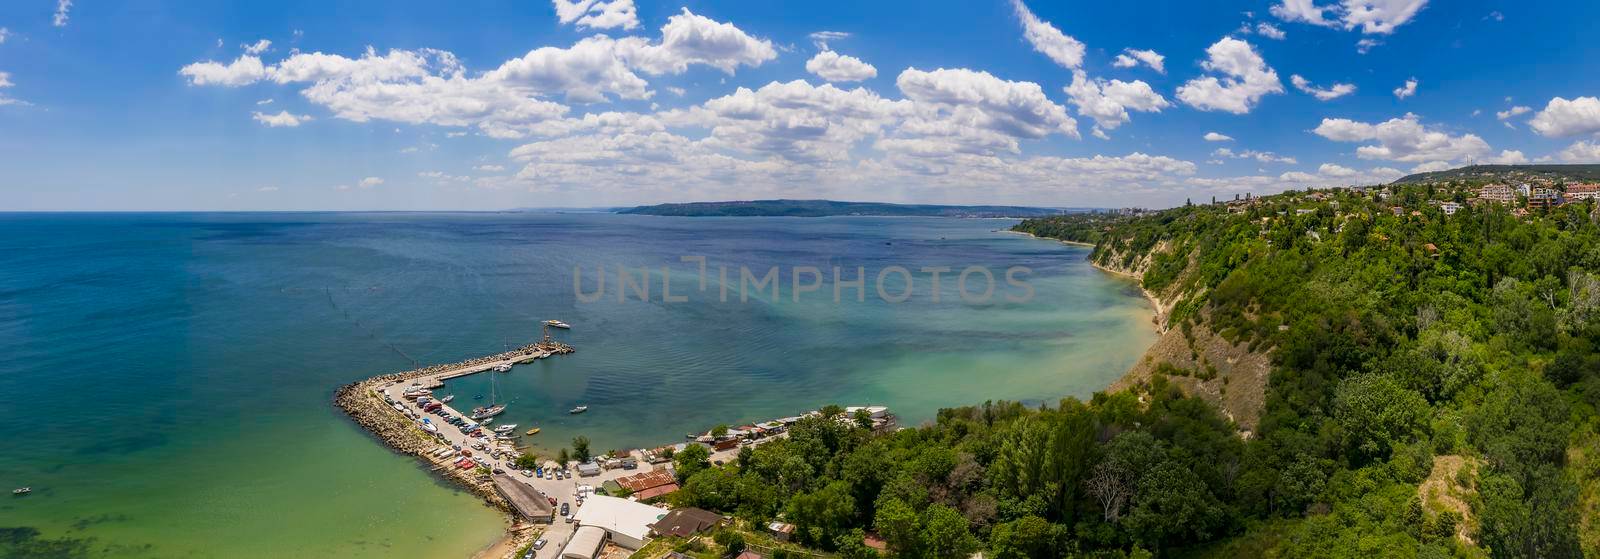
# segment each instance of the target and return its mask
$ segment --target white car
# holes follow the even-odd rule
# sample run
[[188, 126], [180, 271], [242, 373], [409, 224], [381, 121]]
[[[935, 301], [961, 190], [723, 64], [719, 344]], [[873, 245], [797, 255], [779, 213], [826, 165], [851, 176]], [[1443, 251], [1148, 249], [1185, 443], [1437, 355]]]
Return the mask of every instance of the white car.
[[535, 550], [540, 550], [547, 544], [547, 540], [542, 538], [534, 541], [531, 547]]

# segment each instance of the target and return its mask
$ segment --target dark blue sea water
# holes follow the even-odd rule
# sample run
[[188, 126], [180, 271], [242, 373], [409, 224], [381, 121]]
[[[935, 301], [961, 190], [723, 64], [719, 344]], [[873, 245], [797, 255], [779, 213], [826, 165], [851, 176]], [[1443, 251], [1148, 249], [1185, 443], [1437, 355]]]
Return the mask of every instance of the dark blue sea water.
[[[0, 407], [13, 428], [0, 459], [0, 484], [34, 487], [34, 494], [0, 504], [0, 526], [39, 529], [31, 543], [86, 557], [429, 557], [464, 555], [492, 540], [501, 528], [494, 514], [374, 442], [331, 408], [336, 386], [375, 374], [491, 353], [538, 338], [542, 319], [560, 318], [574, 327], [554, 334], [577, 347], [577, 353], [518, 367], [498, 384], [511, 406], [501, 421], [544, 428], [536, 443], [549, 449], [584, 434], [600, 449], [662, 444], [714, 425], [783, 416], [829, 404], [887, 404], [909, 425], [931, 417], [938, 407], [1001, 399], [1045, 400], [1090, 394], [1121, 374], [1153, 339], [1146, 304], [1130, 285], [1096, 272], [1083, 261], [1084, 249], [1002, 232], [1012, 221], [897, 218], [670, 218], [600, 214], [509, 213], [457, 214], [0, 214]], [[950, 267], [936, 303], [927, 273], [915, 274], [911, 299], [895, 305], [879, 299], [875, 274], [889, 267]], [[953, 276], [970, 265], [992, 270], [999, 285], [987, 302], [962, 301]], [[649, 301], [616, 299], [617, 266], [651, 268]], [[739, 266], [759, 276], [776, 265], [782, 291], [739, 301]], [[845, 289], [842, 303], [833, 303], [832, 267], [851, 280], [866, 267], [865, 303]], [[1013, 266], [1028, 266], [1032, 300], [1012, 303], [1003, 273]], [[790, 284], [798, 267], [817, 267], [824, 282], [795, 303]], [[602, 266], [609, 290], [599, 302], [581, 302], [573, 291], [575, 267], [589, 293]], [[451, 382], [462, 399], [488, 392], [486, 375]], [[730, 301], [721, 302], [718, 266], [730, 266]], [[704, 256], [711, 276], [701, 292], [697, 265], [682, 256]], [[671, 268], [670, 290], [688, 302], [664, 301], [662, 266]], [[893, 273], [884, 282], [891, 296], [905, 287]], [[565, 414], [576, 403], [591, 406], [587, 415]]]

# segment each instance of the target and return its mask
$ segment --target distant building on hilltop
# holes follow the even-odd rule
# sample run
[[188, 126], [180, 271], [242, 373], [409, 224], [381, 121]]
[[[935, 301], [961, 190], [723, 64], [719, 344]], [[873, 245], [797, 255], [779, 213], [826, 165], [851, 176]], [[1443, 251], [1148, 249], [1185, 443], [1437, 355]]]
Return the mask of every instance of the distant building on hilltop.
[[1532, 190], [1528, 197], [1528, 207], [1535, 208], [1547, 209], [1556, 206], [1560, 204], [1560, 193], [1552, 189], [1540, 187]]

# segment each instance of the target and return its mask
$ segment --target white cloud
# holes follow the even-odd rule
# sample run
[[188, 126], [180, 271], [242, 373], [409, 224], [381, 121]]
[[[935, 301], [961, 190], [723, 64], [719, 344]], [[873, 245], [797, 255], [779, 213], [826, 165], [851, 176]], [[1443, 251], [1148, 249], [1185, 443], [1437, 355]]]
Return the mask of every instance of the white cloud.
[[1119, 80], [1089, 79], [1084, 71], [1076, 70], [1072, 83], [1064, 88], [1072, 104], [1077, 107], [1078, 114], [1094, 119], [1097, 136], [1104, 138], [1104, 130], [1112, 130], [1129, 121], [1129, 110], [1144, 112], [1158, 112], [1172, 105], [1164, 98], [1158, 94], [1144, 81], [1123, 82]]
[[823, 51], [832, 50], [829, 46], [829, 42], [848, 38], [852, 35], [846, 32], [830, 31], [819, 31], [809, 34], [809, 38], [812, 39], [814, 45], [818, 50]]
[[275, 192], [279, 190], [279, 187], [273, 186], [262, 186], [257, 189], [257, 191], [262, 192]]
[[303, 123], [312, 120], [312, 117], [308, 115], [295, 115], [285, 110], [275, 114], [267, 114], [260, 112], [253, 112], [253, 119], [269, 127], [297, 127]]
[[[0, 106], [13, 105], [28, 105], [28, 103], [9, 97], [0, 92]], [[0, 71], [0, 89], [9, 88], [15, 86], [11, 80], [9, 72]]]
[[1383, 44], [1383, 41], [1373, 38], [1365, 38], [1358, 40], [1356, 44], [1358, 53], [1362, 54], [1366, 54], [1374, 48]]
[[258, 57], [246, 55], [227, 65], [209, 61], [190, 64], [179, 71], [195, 85], [240, 86], [268, 79], [279, 84], [304, 83], [303, 97], [334, 112], [338, 118], [360, 122], [377, 119], [416, 124], [426, 123], [443, 126], [477, 126], [489, 137], [523, 137], [531, 128], [563, 116], [569, 108], [543, 98], [560, 95], [569, 101], [586, 103], [605, 102], [612, 96], [625, 99], [648, 99], [653, 93], [638, 72], [653, 75], [685, 72], [690, 65], [706, 65], [731, 73], [739, 66], [756, 66], [777, 56], [769, 40], [755, 39], [732, 25], [697, 16], [686, 9], [661, 27], [661, 39], [654, 43], [642, 37], [611, 38], [600, 34], [583, 39], [570, 48], [542, 47], [472, 78], [452, 53], [432, 49], [391, 50], [381, 55], [371, 47], [359, 59], [318, 52], [296, 52], [273, 66], [264, 66]]
[[1236, 114], [1247, 114], [1264, 95], [1284, 92], [1276, 71], [1269, 67], [1249, 43], [1230, 37], [1224, 37], [1207, 49], [1208, 59], [1201, 66], [1208, 71], [1220, 73], [1225, 77], [1206, 76], [1193, 79], [1177, 89], [1178, 99], [1197, 109], [1207, 111], [1219, 110]]
[[1014, 11], [1023, 24], [1025, 38], [1036, 51], [1043, 54], [1064, 68], [1075, 69], [1081, 67], [1085, 51], [1085, 45], [1076, 39], [1063, 33], [1051, 24], [1041, 20], [1033, 14], [1021, 0], [1012, 0]]
[[1322, 101], [1329, 101], [1347, 95], [1356, 91], [1356, 85], [1345, 83], [1337, 83], [1327, 88], [1318, 88], [1301, 76], [1296, 74], [1291, 76], [1291, 81], [1295, 88], [1305, 93], [1312, 95]]
[[1498, 156], [1491, 156], [1480, 160], [1481, 163], [1492, 164], [1502, 164], [1506, 165], [1517, 164], [1524, 164], [1530, 161], [1520, 150], [1503, 150]]
[[275, 99], [271, 98], [260, 100], [256, 102], [256, 106], [261, 106], [268, 105], [274, 103]]
[[1566, 137], [1600, 132], [1600, 98], [1592, 97], [1580, 97], [1570, 100], [1556, 96], [1528, 122], [1537, 133], [1547, 137]]
[[1325, 118], [1313, 132], [1330, 140], [1344, 142], [1377, 141], [1376, 145], [1364, 145], [1357, 148], [1357, 155], [1364, 159], [1377, 159], [1407, 162], [1455, 161], [1480, 156], [1490, 151], [1489, 145], [1476, 135], [1466, 134], [1455, 136], [1435, 130], [1427, 130], [1416, 115], [1409, 113], [1402, 117], [1376, 124], [1364, 123], [1342, 118], [1335, 119]]
[[1325, 5], [1317, 5], [1315, 0], [1282, 0], [1269, 9], [1272, 14], [1282, 20], [1292, 22], [1300, 22], [1327, 27], [1341, 27], [1346, 30], [1360, 29], [1362, 34], [1391, 34], [1399, 27], [1411, 21], [1425, 6], [1428, 0], [1345, 0]]
[[358, 186], [361, 188], [366, 189], [381, 185], [385, 183], [385, 179], [378, 177], [365, 177], [358, 182]]
[[968, 126], [1012, 137], [1027, 138], [1041, 138], [1054, 133], [1060, 133], [1077, 138], [1076, 121], [1067, 115], [1065, 108], [1050, 101], [1038, 84], [1002, 80], [986, 72], [963, 69], [939, 69], [928, 73], [910, 67], [897, 77], [897, 85], [907, 98], [919, 103], [925, 111], [932, 111], [929, 125], [946, 126], [951, 125]]
[[1569, 163], [1600, 163], [1600, 142], [1592, 142], [1584, 140], [1576, 142], [1567, 148], [1558, 153], [1557, 156], [1561, 161]]
[[1275, 40], [1282, 40], [1286, 39], [1286, 33], [1276, 26], [1267, 22], [1259, 22], [1254, 30], [1260, 35]]
[[505, 170], [505, 166], [494, 164], [485, 164], [474, 167], [475, 170], [482, 172], [501, 172]]
[[1114, 67], [1125, 68], [1134, 67], [1142, 62], [1159, 73], [1164, 74], [1164, 56], [1152, 50], [1141, 50], [1128, 48], [1116, 56], [1113, 63]]
[[0, 27], [0, 44], [4, 44], [8, 38], [12, 35], [8, 28]]
[[196, 62], [185, 66], [179, 71], [180, 75], [188, 77], [191, 85], [217, 85], [229, 87], [235, 87], [252, 84], [266, 77], [267, 70], [258, 56], [245, 55], [226, 65], [213, 61]]
[[56, 27], [65, 27], [69, 20], [69, 11], [73, 4], [73, 0], [58, 0], [56, 9], [52, 19], [52, 24]]
[[1187, 184], [1227, 193], [1252, 192], [1258, 194], [1268, 194], [1290, 189], [1299, 189], [1311, 187], [1328, 187], [1385, 184], [1404, 176], [1405, 172], [1389, 167], [1377, 167], [1361, 170], [1328, 163], [1320, 165], [1315, 173], [1300, 171], [1290, 171], [1275, 175], [1262, 175], [1216, 178], [1192, 178], [1185, 180]]
[[585, 27], [600, 29], [620, 28], [625, 29], [633, 29], [640, 26], [633, 0], [552, 0], [559, 21], [563, 24], [576, 23], [580, 28]]
[[1271, 152], [1250, 150], [1245, 150], [1236, 152], [1229, 148], [1219, 148], [1213, 151], [1212, 156], [1219, 158], [1250, 159], [1263, 163], [1273, 163], [1296, 164], [1299, 162], [1294, 158], [1286, 156], [1281, 156]]
[[261, 39], [253, 44], [246, 44], [241, 46], [245, 53], [249, 55], [259, 55], [267, 51], [270, 47], [272, 43], [270, 40], [265, 39]]
[[440, 171], [427, 171], [418, 173], [419, 178], [433, 179], [437, 184], [462, 183], [472, 182], [472, 177], [468, 176], [464, 176], [450, 175]]
[[1203, 137], [1204, 140], [1210, 142], [1225, 142], [1235, 140], [1232, 137], [1222, 134], [1212, 131], [1214, 132], [1207, 132]]
[[841, 55], [830, 50], [824, 50], [817, 54], [807, 62], [805, 66], [807, 71], [831, 82], [837, 82], [860, 81], [876, 77], [877, 73], [876, 68], [856, 57]]
[[1412, 78], [1407, 80], [1403, 86], [1392, 90], [1397, 99], [1405, 99], [1414, 96], [1419, 82], [1414, 78]]
[[1499, 120], [1505, 120], [1512, 117], [1524, 114], [1533, 110], [1529, 107], [1525, 106], [1514, 106], [1509, 109], [1504, 111], [1499, 111], [1495, 114]]

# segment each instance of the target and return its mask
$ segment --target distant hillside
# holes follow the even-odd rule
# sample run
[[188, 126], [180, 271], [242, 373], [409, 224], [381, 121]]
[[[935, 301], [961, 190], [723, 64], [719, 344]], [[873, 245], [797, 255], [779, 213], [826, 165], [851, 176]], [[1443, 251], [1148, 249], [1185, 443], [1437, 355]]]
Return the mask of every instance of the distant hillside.
[[1400, 178], [1393, 184], [1435, 182], [1444, 180], [1461, 179], [1514, 180], [1518, 178], [1542, 177], [1552, 179], [1567, 179], [1587, 181], [1600, 180], [1600, 165], [1584, 164], [1561, 165], [1556, 163], [1546, 165], [1476, 165], [1441, 171], [1414, 174]]
[[694, 217], [739, 216], [825, 217], [830, 216], [900, 216], [986, 218], [993, 217], [1041, 217], [1067, 214], [1075, 211], [1067, 209], [1012, 206], [976, 206], [914, 205], [862, 202], [847, 202], [824, 200], [756, 200], [751, 201], [701, 202], [642, 206], [621, 210], [617, 213], [628, 214]]

